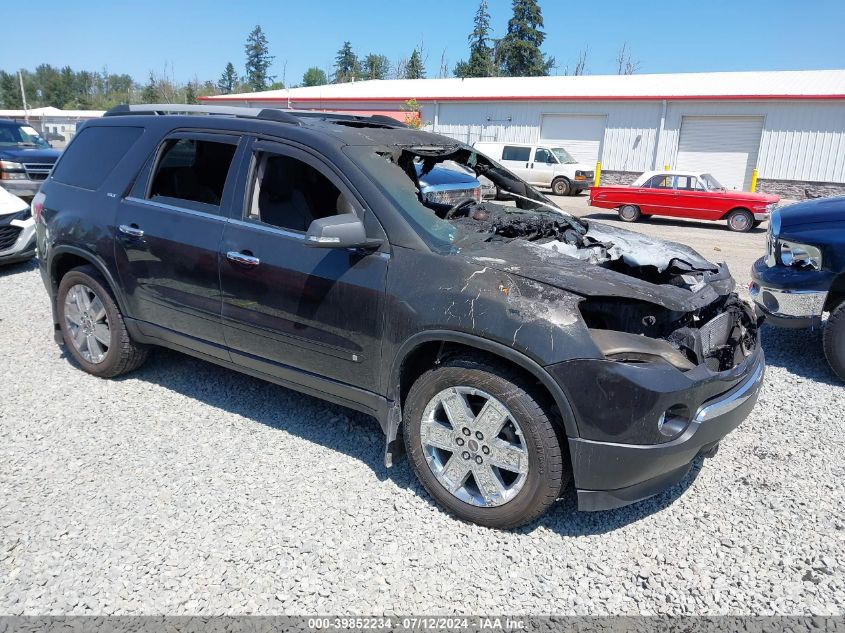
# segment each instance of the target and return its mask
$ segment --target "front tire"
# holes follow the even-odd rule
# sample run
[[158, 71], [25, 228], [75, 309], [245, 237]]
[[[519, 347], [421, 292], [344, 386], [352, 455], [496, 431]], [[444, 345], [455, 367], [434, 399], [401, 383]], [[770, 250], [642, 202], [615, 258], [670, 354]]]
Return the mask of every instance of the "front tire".
[[533, 521], [544, 513], [559, 495], [563, 485], [569, 480], [569, 467], [564, 465], [561, 447], [554, 427], [532, 386], [506, 367], [492, 367], [471, 357], [455, 357], [426, 372], [414, 383], [407, 397], [404, 412], [404, 439], [411, 466], [423, 485], [436, 502], [458, 518], [485, 526], [503, 529], [512, 528]]
[[82, 266], [69, 271], [61, 280], [58, 291], [57, 302], [61, 330], [65, 345], [74, 360], [87, 372], [98, 377], [109, 378], [134, 370], [144, 362], [148, 353], [148, 347], [132, 342], [119, 309], [104, 279], [93, 266]]
[[845, 301], [842, 301], [837, 307], [833, 309], [824, 328], [823, 335], [823, 345], [825, 356], [831, 368], [841, 380], [845, 381]]
[[570, 181], [565, 178], [556, 178], [552, 183], [552, 190], [555, 195], [562, 196], [566, 196], [571, 195], [572, 190]]
[[754, 227], [754, 219], [752, 214], [748, 211], [744, 209], [737, 209], [729, 213], [726, 219], [728, 228], [732, 231], [737, 232], [748, 232]]

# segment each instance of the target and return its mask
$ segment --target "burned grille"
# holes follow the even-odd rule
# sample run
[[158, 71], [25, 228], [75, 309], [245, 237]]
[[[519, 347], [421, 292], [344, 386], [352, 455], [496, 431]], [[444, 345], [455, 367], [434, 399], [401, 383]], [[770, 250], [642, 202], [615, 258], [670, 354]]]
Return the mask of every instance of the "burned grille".
[[0, 228], [0, 251], [6, 250], [14, 244], [18, 238], [22, 229], [18, 226], [5, 226]]
[[24, 163], [23, 166], [30, 180], [41, 181], [46, 180], [54, 164], [46, 163]]
[[700, 328], [702, 348], [705, 355], [709, 355], [714, 350], [726, 344], [729, 336], [734, 325], [735, 319], [733, 312], [724, 312], [710, 321]]

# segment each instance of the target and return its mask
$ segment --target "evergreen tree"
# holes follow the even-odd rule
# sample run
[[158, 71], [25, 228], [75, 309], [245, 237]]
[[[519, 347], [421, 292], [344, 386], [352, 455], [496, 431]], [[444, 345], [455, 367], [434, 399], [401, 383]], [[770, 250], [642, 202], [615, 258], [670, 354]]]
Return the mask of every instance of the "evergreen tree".
[[217, 83], [217, 87], [221, 94], [230, 94], [235, 91], [238, 83], [237, 74], [233, 65], [230, 61], [226, 66], [220, 78]]
[[509, 20], [507, 33], [501, 41], [499, 47], [499, 58], [502, 74], [509, 76], [546, 76], [554, 65], [554, 58], [549, 58], [540, 50], [545, 38], [545, 33], [541, 30], [544, 25], [541, 10], [537, 0], [513, 0], [513, 17]]
[[362, 66], [362, 78], [369, 80], [380, 80], [387, 79], [390, 72], [390, 62], [386, 55], [371, 53], [365, 57]]
[[323, 70], [318, 67], [309, 67], [303, 75], [302, 86], [308, 87], [313, 86], [318, 86], [327, 84], [328, 82], [326, 74]]
[[5, 71], [0, 71], [0, 103], [7, 109], [20, 109], [23, 107], [18, 78], [15, 73], [9, 73]]
[[198, 104], [196, 89], [193, 82], [188, 82], [185, 89], [185, 104]]
[[351, 46], [350, 41], [345, 41], [342, 47], [337, 53], [335, 61], [335, 70], [333, 79], [333, 83], [344, 83], [352, 81], [361, 75], [360, 67], [358, 59]]
[[268, 41], [260, 25], [257, 25], [249, 35], [245, 44], [246, 60], [245, 68], [246, 72], [246, 83], [252, 91], [259, 91], [266, 90], [268, 85], [275, 78], [267, 73], [274, 57], [269, 54]]
[[425, 79], [425, 69], [418, 49], [414, 49], [408, 61], [405, 71], [404, 79]]
[[142, 103], [156, 103], [159, 99], [159, 94], [157, 82], [154, 73], [150, 70], [148, 83], [145, 85], [141, 94], [141, 99]]
[[480, 4], [474, 19], [474, 28], [468, 39], [470, 46], [470, 57], [468, 61], [458, 62], [455, 67], [455, 77], [489, 77], [495, 74], [495, 66], [493, 60], [493, 50], [489, 44], [490, 36], [490, 17], [488, 9], [488, 0], [481, 0]]

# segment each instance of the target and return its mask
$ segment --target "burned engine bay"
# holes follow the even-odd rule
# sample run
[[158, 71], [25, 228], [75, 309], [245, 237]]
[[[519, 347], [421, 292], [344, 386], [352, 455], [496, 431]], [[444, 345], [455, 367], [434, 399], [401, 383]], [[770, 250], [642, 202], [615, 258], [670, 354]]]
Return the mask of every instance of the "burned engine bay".
[[682, 244], [653, 239], [639, 233], [577, 218], [557, 208], [552, 201], [506, 170], [463, 145], [451, 151], [431, 152], [405, 148], [396, 162], [418, 187], [412, 161], [423, 163], [423, 174], [444, 161], [451, 161], [492, 181], [510, 205], [467, 199], [446, 210], [430, 206], [431, 212], [454, 226], [454, 247], [460, 253], [500, 262], [499, 269], [573, 292], [584, 298], [578, 307], [596, 342], [608, 358], [624, 362], [643, 362], [658, 357], [684, 371], [702, 365], [715, 372], [731, 369], [753, 353], [757, 345], [757, 320], [752, 310], [734, 292], [735, 284], [725, 265], [715, 265]]

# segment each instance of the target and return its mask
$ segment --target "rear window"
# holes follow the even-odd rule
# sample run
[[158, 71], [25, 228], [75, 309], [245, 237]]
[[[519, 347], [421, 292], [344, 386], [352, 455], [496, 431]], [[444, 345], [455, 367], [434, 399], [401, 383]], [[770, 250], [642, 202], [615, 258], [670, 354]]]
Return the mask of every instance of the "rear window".
[[143, 128], [135, 127], [96, 126], [83, 129], [68, 146], [52, 174], [53, 180], [66, 184], [90, 190], [98, 189], [116, 165], [143, 133]]
[[531, 147], [508, 146], [503, 147], [502, 160], [519, 161], [523, 161], [525, 162], [529, 161], [531, 151]]

